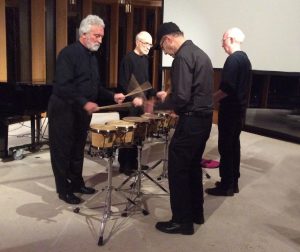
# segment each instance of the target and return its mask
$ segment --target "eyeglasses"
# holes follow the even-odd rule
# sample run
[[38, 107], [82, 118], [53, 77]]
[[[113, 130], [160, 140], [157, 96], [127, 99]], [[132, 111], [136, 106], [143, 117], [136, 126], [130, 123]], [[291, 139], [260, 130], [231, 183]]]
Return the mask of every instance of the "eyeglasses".
[[150, 43], [139, 40], [144, 46], [149, 46], [150, 48], [154, 46]]

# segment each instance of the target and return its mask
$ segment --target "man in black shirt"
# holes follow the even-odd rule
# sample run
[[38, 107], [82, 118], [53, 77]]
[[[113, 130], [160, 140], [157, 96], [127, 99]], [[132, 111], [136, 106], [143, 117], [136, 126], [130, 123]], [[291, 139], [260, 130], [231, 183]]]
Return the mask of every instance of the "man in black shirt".
[[228, 55], [223, 68], [221, 81], [219, 90], [214, 95], [215, 102], [220, 102], [218, 118], [218, 122], [219, 136], [218, 145], [220, 156], [220, 164], [219, 169], [221, 181], [216, 183], [216, 187], [214, 188], [206, 189], [206, 193], [217, 196], [233, 196], [234, 194], [239, 192], [238, 181], [240, 174], [240, 135], [244, 121], [247, 102], [248, 87], [251, 73], [251, 64], [245, 52], [241, 51], [241, 44], [244, 40], [245, 36], [241, 30], [237, 28], [231, 28], [223, 34], [222, 42], [222, 46]]
[[165, 54], [169, 54], [174, 58], [171, 70], [171, 91], [168, 95], [165, 91], [157, 92], [157, 96], [164, 102], [164, 106], [168, 105], [180, 116], [173, 136], [169, 145], [168, 162], [168, 172], [172, 218], [170, 221], [157, 223], [156, 228], [162, 232], [174, 234], [175, 233], [190, 235], [194, 233], [194, 228], [193, 223], [200, 224], [204, 224], [203, 205], [203, 191], [201, 161], [205, 146], [211, 130], [213, 109], [212, 93], [213, 87], [213, 70], [211, 61], [207, 54], [198, 47], [190, 40], [185, 39], [183, 33], [176, 24], [169, 22], [161, 25], [157, 33], [157, 40]]
[[[142, 84], [149, 81], [149, 66], [148, 53], [152, 46], [152, 37], [149, 33], [145, 31], [141, 31], [136, 35], [136, 39], [135, 41], [136, 45], [134, 50], [125, 55], [121, 62], [119, 72], [119, 81], [118, 85], [119, 91], [125, 94], [129, 93], [133, 89], [137, 88], [137, 86], [131, 86], [130, 81], [133, 75], [138, 83]], [[137, 169], [138, 162], [137, 161], [137, 150], [136, 146], [132, 146], [132, 148], [119, 148], [119, 153], [118, 160], [121, 168], [118, 170], [126, 175], [130, 175], [133, 171]], [[125, 100], [131, 100], [134, 106], [130, 107], [128, 111], [120, 111], [120, 118], [128, 116], [139, 116], [144, 113], [142, 105], [143, 105], [145, 98], [149, 98], [156, 95], [154, 90], [150, 90], [144, 93], [140, 94], [133, 97], [129, 97]], [[143, 170], [147, 168], [146, 166], [143, 166]]]
[[85, 185], [82, 174], [84, 155], [84, 147], [86, 142], [87, 134], [91, 118], [91, 114], [97, 110], [97, 102], [102, 99], [106, 99], [113, 100], [118, 103], [124, 101], [124, 94], [114, 94], [104, 88], [100, 83], [97, 60], [95, 53], [101, 45], [105, 26], [103, 20], [97, 16], [93, 15], [89, 15], [80, 23], [79, 33], [80, 37], [78, 41], [64, 48], [58, 56], [57, 60], [54, 86], [52, 95], [50, 99], [48, 107], [49, 129], [49, 135], [51, 162], [56, 184], [56, 190], [60, 199], [70, 204], [78, 204], [82, 200], [73, 193], [93, 194], [95, 190]]

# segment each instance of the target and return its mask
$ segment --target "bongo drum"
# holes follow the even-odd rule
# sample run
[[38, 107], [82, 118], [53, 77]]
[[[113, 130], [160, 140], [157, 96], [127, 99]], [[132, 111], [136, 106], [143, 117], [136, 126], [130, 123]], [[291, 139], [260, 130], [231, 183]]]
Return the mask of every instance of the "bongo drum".
[[147, 137], [150, 137], [157, 136], [159, 127], [160, 123], [161, 125], [162, 118], [157, 115], [152, 114], [148, 113], [144, 113], [146, 114], [141, 115], [141, 117], [149, 120], [149, 124], [147, 132]]
[[125, 117], [122, 119], [126, 122], [134, 123], [136, 127], [134, 133], [134, 142], [139, 143], [140, 143], [145, 140], [145, 139], [147, 135], [147, 130], [149, 122], [149, 120], [145, 118], [139, 117]]
[[161, 133], [168, 132], [171, 130], [169, 129], [175, 128], [178, 118], [178, 116], [170, 111], [166, 111], [160, 110], [162, 111], [155, 111], [154, 114], [161, 118], [161, 120], [158, 126], [158, 131]]
[[91, 145], [91, 146], [95, 148], [100, 149], [112, 148], [115, 142], [116, 134], [116, 130], [115, 126], [99, 124], [94, 124], [90, 125]]
[[120, 146], [121, 145], [128, 145], [132, 144], [134, 137], [134, 129], [136, 128], [135, 124], [131, 122], [127, 122], [123, 120], [114, 120], [106, 123], [106, 125], [110, 125], [115, 127], [116, 129], [116, 137], [115, 141], [116, 145]]

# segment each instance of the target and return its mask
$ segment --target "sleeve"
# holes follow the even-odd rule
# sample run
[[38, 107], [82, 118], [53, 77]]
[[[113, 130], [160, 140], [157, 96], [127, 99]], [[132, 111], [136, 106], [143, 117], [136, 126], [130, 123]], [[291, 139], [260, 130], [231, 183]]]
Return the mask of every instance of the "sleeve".
[[75, 65], [74, 61], [68, 52], [69, 51], [63, 50], [59, 55], [57, 59], [56, 67], [55, 80], [55, 91], [57, 95], [66, 100], [70, 103], [79, 102], [80, 104], [84, 104], [87, 102], [85, 98], [79, 93], [74, 82], [75, 80]]
[[114, 93], [107, 89], [103, 84], [103, 83], [100, 82], [99, 87], [99, 93], [98, 97], [99, 103], [103, 100], [114, 101]]
[[193, 79], [193, 75], [191, 72], [191, 70], [188, 65], [184, 58], [180, 57], [174, 59], [172, 67], [172, 74], [171, 78], [172, 86], [172, 90], [171, 94], [166, 101], [167, 102], [173, 104], [175, 111], [181, 110], [182, 108], [186, 106], [191, 99], [191, 91]]
[[229, 95], [231, 95], [236, 92], [237, 82], [238, 65], [238, 61], [233, 58], [229, 57], [228, 57], [224, 65], [222, 73], [222, 79], [220, 85], [220, 90]]

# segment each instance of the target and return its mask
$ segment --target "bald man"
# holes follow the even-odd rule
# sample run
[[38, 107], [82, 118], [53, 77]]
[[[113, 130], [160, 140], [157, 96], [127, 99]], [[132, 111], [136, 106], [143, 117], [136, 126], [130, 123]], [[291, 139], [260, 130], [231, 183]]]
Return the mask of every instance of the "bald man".
[[[130, 87], [130, 79], [133, 74], [139, 84], [143, 84], [144, 82], [149, 81], [149, 65], [148, 56], [149, 52], [152, 47], [152, 37], [149, 33], [145, 31], [141, 31], [136, 35], [135, 44], [135, 49], [124, 56], [121, 62], [119, 72], [119, 78], [118, 89], [125, 94], [129, 93], [132, 89], [137, 87]], [[137, 160], [137, 148], [121, 148], [119, 151], [119, 155], [118, 159], [120, 164], [120, 172], [128, 176], [132, 174], [137, 168], [138, 163]], [[138, 95], [134, 97], [128, 97], [126, 101], [131, 100], [133, 103], [134, 107], [130, 108], [129, 111], [121, 112], [120, 117], [122, 118], [126, 116], [141, 116], [144, 112], [142, 106], [145, 98], [149, 98], [155, 95], [155, 91], [152, 89], [143, 94]], [[144, 165], [143, 169], [148, 169]]]
[[251, 71], [251, 64], [246, 53], [241, 50], [241, 45], [245, 38], [244, 33], [238, 28], [235, 27], [228, 30], [223, 34], [222, 41], [222, 46], [225, 52], [229, 55], [227, 58], [223, 68], [221, 81], [219, 90], [214, 95], [214, 100], [216, 103], [220, 102], [218, 117], [218, 128], [219, 132], [218, 145], [220, 156], [220, 164], [219, 169], [221, 181], [216, 183], [216, 187], [212, 188], [206, 189], [206, 193], [216, 196], [232, 196], [239, 191], [238, 181], [240, 176], [240, 134], [243, 126], [247, 103], [247, 97]]

